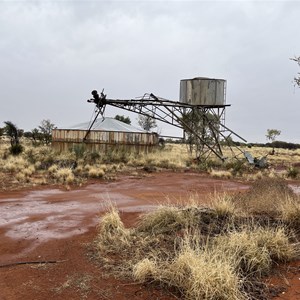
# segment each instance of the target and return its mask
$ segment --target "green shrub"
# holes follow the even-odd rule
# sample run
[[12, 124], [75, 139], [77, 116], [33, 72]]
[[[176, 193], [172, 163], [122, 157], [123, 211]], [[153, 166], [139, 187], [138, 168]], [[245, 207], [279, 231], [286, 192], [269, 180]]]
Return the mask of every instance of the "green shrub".
[[24, 149], [24, 147], [20, 144], [14, 144], [16, 145], [12, 145], [10, 148], [10, 153], [13, 155], [18, 155], [22, 153]]
[[119, 149], [121, 150], [110, 151], [106, 152], [104, 157], [103, 158], [103, 162], [108, 164], [111, 163], [123, 163], [127, 164], [129, 162], [131, 154], [130, 152], [126, 152], [125, 150]]
[[90, 155], [91, 160], [94, 162], [98, 159], [100, 159], [101, 156], [100, 156], [99, 152], [92, 152]]
[[77, 160], [84, 157], [85, 152], [86, 150], [84, 145], [80, 144], [78, 145], [74, 145], [73, 149], [72, 149], [75, 154], [76, 157], [76, 161]]
[[246, 166], [245, 166], [243, 161], [239, 160], [233, 160], [226, 162], [225, 166], [227, 170], [231, 170], [233, 176], [235, 176], [239, 174], [241, 174], [246, 170]]

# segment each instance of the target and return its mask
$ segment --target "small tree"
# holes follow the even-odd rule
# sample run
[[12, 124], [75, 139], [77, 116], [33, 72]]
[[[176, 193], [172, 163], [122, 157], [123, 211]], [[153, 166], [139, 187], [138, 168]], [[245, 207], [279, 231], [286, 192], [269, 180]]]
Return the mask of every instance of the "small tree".
[[23, 135], [25, 138], [32, 138], [32, 132], [28, 131], [25, 131]]
[[[281, 131], [276, 129], [267, 129], [267, 133], [266, 136], [267, 140], [271, 141], [273, 143], [276, 139], [281, 133]], [[274, 146], [273, 144], [272, 154], [274, 154], [275, 153]]]
[[38, 145], [41, 141], [42, 143], [43, 139], [42, 135], [39, 130], [40, 129], [35, 128], [31, 130], [31, 136], [33, 143], [33, 145]]
[[20, 145], [19, 137], [21, 137], [23, 133], [23, 130], [18, 129], [18, 128], [15, 124], [10, 121], [6, 121], [4, 122], [5, 124], [4, 131], [6, 135], [10, 137], [10, 142], [11, 144], [10, 151], [13, 155], [17, 155], [21, 153], [23, 150], [23, 148], [21, 144]]
[[[294, 78], [295, 85], [299, 85], [297, 86], [300, 87], [300, 74], [298, 71], [298, 75], [299, 76], [295, 77]], [[296, 61], [300, 67], [300, 56], [298, 57], [291, 58], [291, 60]]]
[[[196, 110], [192, 110], [183, 114], [181, 120], [184, 130], [184, 134], [185, 140], [189, 148], [191, 155], [194, 150], [197, 157], [201, 157], [205, 149], [206, 145], [211, 145], [212, 147], [215, 143], [215, 139], [218, 135], [217, 130], [219, 125], [219, 121], [217, 117], [209, 113], [208, 114], [204, 114]], [[199, 136], [201, 139], [200, 141]]]
[[128, 116], [126, 117], [123, 115], [116, 115], [114, 118], [119, 121], [123, 122], [130, 125], [131, 123], [131, 121], [129, 117]]
[[138, 118], [138, 122], [139, 126], [148, 132], [152, 129], [157, 127], [157, 125], [156, 120], [152, 117], [151, 116], [139, 115]]
[[43, 142], [43, 137], [39, 130], [36, 128], [35, 128], [30, 131], [28, 131], [24, 132], [24, 137], [25, 137], [32, 140], [33, 145], [35, 145], [35, 146], [42, 142]]
[[41, 140], [47, 145], [51, 142], [52, 138], [52, 131], [55, 127], [55, 125], [48, 119], [44, 119], [46, 120], [42, 120], [38, 130], [41, 135]]
[[4, 131], [5, 133], [10, 139], [11, 146], [18, 145], [19, 143], [19, 130], [17, 126], [13, 123], [10, 121], [5, 121], [4, 124], [5, 124]]

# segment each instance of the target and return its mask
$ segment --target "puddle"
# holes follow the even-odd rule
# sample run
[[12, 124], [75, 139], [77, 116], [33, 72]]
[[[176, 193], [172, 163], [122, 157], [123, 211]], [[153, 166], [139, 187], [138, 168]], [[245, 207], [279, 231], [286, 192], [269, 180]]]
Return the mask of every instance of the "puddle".
[[13, 240], [27, 240], [32, 241], [31, 246], [26, 249], [27, 253], [38, 245], [49, 240], [69, 238], [86, 232], [97, 224], [100, 212], [106, 208], [108, 203], [113, 203], [123, 212], [141, 212], [155, 209], [159, 203], [166, 201], [167, 196], [176, 202], [180, 199], [186, 199], [192, 192], [202, 196], [215, 191], [229, 191], [245, 189], [249, 187], [242, 184], [202, 177], [198, 174], [159, 174], [145, 178], [139, 179], [125, 178], [119, 181], [107, 183], [92, 184], [80, 190], [64, 191], [57, 189], [49, 189], [27, 192], [15, 192], [11, 194], [0, 194], [0, 208], [1, 212], [0, 227], [4, 236]]

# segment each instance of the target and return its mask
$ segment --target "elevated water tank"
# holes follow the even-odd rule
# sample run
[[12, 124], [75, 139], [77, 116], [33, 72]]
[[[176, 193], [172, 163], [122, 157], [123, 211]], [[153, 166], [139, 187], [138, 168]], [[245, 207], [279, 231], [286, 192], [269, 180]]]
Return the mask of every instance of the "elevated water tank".
[[225, 96], [226, 84], [226, 80], [222, 79], [214, 79], [202, 77], [198, 77], [193, 79], [184, 79], [180, 81], [180, 102], [181, 102], [193, 105], [216, 106], [221, 106], [225, 105], [226, 101]]

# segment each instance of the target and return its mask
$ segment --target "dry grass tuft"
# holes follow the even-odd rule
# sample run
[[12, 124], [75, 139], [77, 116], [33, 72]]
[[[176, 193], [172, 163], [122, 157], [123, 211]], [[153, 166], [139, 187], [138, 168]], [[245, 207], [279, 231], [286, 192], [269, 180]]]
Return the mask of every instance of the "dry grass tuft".
[[232, 173], [230, 171], [222, 170], [216, 170], [212, 169], [209, 173], [212, 177], [216, 178], [220, 178], [229, 179], [233, 177]]
[[19, 182], [25, 182], [26, 180], [26, 176], [22, 173], [17, 173], [15, 177]]
[[284, 228], [280, 227], [276, 228], [259, 228], [253, 229], [247, 228], [239, 232], [237, 231], [231, 233], [227, 235], [216, 237], [213, 242], [214, 244], [214, 248], [216, 248], [227, 256], [231, 257], [236, 266], [236, 270], [248, 276], [261, 276], [268, 273], [274, 261], [287, 261], [291, 259], [295, 256], [295, 248], [289, 241], [288, 235], [285, 232]]
[[20, 156], [16, 157], [14, 156], [10, 156], [7, 160], [3, 161], [2, 164], [1, 169], [5, 172], [18, 172], [23, 170], [29, 166], [30, 164], [30, 163]]
[[214, 193], [211, 200], [211, 205], [212, 207], [216, 212], [219, 217], [233, 217], [237, 214], [237, 210], [236, 205], [233, 200], [233, 197], [225, 193], [222, 194], [218, 193]]
[[[109, 212], [100, 220], [97, 244], [100, 258], [115, 275], [133, 279], [140, 282], [149, 282], [166, 285], [183, 298], [192, 300], [199, 299], [225, 299], [252, 299], [250, 294], [256, 292], [255, 287], [260, 277], [268, 273], [275, 262], [289, 261], [294, 258], [297, 253], [295, 245], [291, 243], [291, 239], [286, 228], [278, 226], [274, 228], [268, 227], [265, 221], [260, 227], [253, 217], [237, 215], [236, 206], [231, 197], [225, 194], [215, 194], [212, 204], [212, 208], [198, 207], [195, 199], [186, 206], [160, 206], [157, 210], [143, 215], [136, 229], [126, 229], [120, 218], [119, 214], [114, 207], [110, 207]], [[263, 215], [258, 217], [269, 220], [267, 216]], [[264, 288], [262, 283], [259, 287]]]
[[295, 198], [295, 195], [292, 190], [284, 180], [279, 178], [263, 178], [263, 179], [255, 181], [247, 193], [237, 195], [233, 200], [237, 207], [243, 211], [249, 214], [264, 214], [268, 216], [274, 216], [278, 215], [280, 206], [283, 200], [287, 197]]
[[88, 171], [88, 176], [94, 178], [102, 178], [105, 174], [105, 173], [104, 169], [95, 167], [91, 167]]
[[143, 281], [152, 280], [160, 282], [172, 287], [181, 292], [185, 299], [218, 299], [223, 300], [227, 299], [238, 300], [246, 299], [241, 291], [241, 281], [237, 274], [231, 261], [227, 258], [222, 256], [219, 252], [206, 248], [196, 249], [192, 247], [190, 241], [183, 240], [179, 251], [176, 253], [174, 258], [166, 262], [162, 261], [159, 263], [151, 261], [147, 259], [141, 261], [135, 265], [134, 270], [142, 270], [139, 281]]
[[265, 247], [269, 254], [272, 261], [279, 262], [285, 262], [295, 258], [296, 252], [295, 245], [290, 243], [289, 239], [289, 235], [284, 227], [278, 227], [276, 228], [259, 228], [253, 232], [253, 236], [256, 236], [257, 243], [259, 247]]
[[174, 206], [160, 206], [155, 211], [147, 213], [141, 216], [138, 226], [138, 230], [152, 234], [159, 234], [169, 232], [175, 232], [180, 229], [182, 225], [186, 223], [186, 220], [181, 210]]
[[60, 168], [62, 169], [58, 169], [53, 175], [60, 183], [64, 183], [69, 184], [74, 182], [75, 181], [75, 177], [73, 173], [72, 169], [68, 168]]
[[240, 281], [230, 260], [225, 257], [221, 258], [219, 253], [205, 249], [199, 251], [186, 246], [181, 250], [172, 263], [168, 265], [162, 275], [164, 280], [165, 281], [183, 291], [186, 299], [233, 299], [240, 300], [244, 298], [240, 290]]
[[284, 222], [294, 229], [299, 231], [300, 223], [300, 203], [299, 199], [296, 198], [286, 197], [285, 201], [282, 202], [280, 206], [281, 217]]
[[25, 176], [28, 177], [29, 177], [34, 174], [35, 170], [35, 166], [34, 165], [30, 165], [22, 171]]
[[19, 171], [15, 176], [16, 179], [20, 182], [30, 182], [31, 178], [31, 176], [35, 173], [35, 169], [34, 165], [31, 165]]
[[203, 230], [210, 231], [209, 227], [218, 217], [215, 211], [209, 208], [205, 207], [201, 207], [197, 206], [195, 200], [191, 199], [186, 205], [174, 206], [176, 205], [161, 205], [155, 210], [142, 215], [137, 225], [137, 231], [146, 233], [152, 235], [166, 234], [171, 235], [176, 235], [180, 231], [185, 230], [190, 228], [194, 228], [203, 226]]
[[56, 164], [54, 164], [48, 168], [48, 170], [49, 174], [54, 175], [52, 174], [56, 174], [59, 168], [58, 167]]
[[138, 262], [133, 268], [133, 276], [134, 280], [141, 282], [145, 282], [156, 277], [159, 270], [158, 269], [157, 263], [153, 260], [148, 259], [150, 258], [145, 258]]
[[258, 248], [256, 241], [249, 240], [249, 234], [246, 232], [237, 232], [227, 236], [221, 236], [216, 238], [214, 247], [217, 248], [224, 253], [227, 257], [231, 257], [234, 263], [236, 271], [241, 273], [245, 275], [248, 274], [253, 274], [256, 276], [260, 276], [267, 273], [271, 266], [271, 260], [266, 248]]
[[109, 212], [104, 215], [100, 220], [98, 227], [98, 238], [97, 242], [99, 250], [106, 253], [110, 252], [119, 251], [130, 245], [130, 230], [126, 229], [123, 223], [120, 218], [119, 214], [117, 210], [114, 206], [110, 206]]

